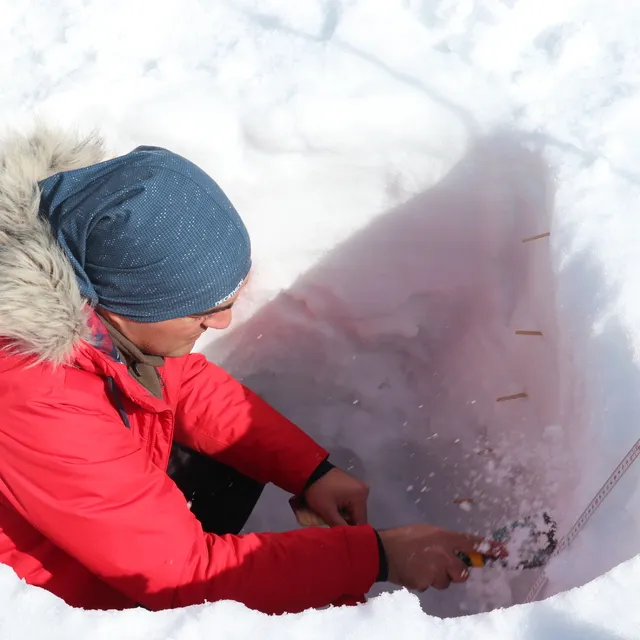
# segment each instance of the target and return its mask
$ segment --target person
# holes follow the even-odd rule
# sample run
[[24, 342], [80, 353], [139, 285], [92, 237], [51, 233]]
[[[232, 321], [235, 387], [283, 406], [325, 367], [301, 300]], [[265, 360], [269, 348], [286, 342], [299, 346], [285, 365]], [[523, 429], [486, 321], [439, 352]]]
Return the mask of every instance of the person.
[[[88, 609], [121, 609], [138, 606], [158, 610], [229, 599], [270, 614], [361, 602], [377, 580], [415, 589], [440, 588], [467, 579], [467, 567], [456, 554], [475, 550], [480, 539], [422, 524], [377, 531], [367, 523], [367, 485], [330, 464], [327, 451], [270, 405], [201, 354], [191, 353], [197, 339], [208, 329], [225, 329], [231, 323], [233, 306], [246, 284], [251, 271], [251, 245], [246, 227], [222, 189], [198, 166], [165, 148], [143, 146], [121, 156], [105, 160], [102, 141], [38, 127], [30, 136], [15, 135], [4, 142], [0, 165], [0, 560], [29, 584], [45, 588], [71, 605]], [[240, 533], [268, 482], [287, 491], [330, 526], [301, 528], [281, 533]]]

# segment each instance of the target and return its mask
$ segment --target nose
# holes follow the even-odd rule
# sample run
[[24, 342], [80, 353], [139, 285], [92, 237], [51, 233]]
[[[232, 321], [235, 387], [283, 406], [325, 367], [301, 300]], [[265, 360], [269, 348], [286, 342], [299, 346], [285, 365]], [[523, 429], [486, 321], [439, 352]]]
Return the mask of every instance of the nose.
[[232, 320], [232, 309], [226, 309], [226, 310], [218, 312], [204, 318], [202, 322], [202, 326], [208, 329], [209, 328], [221, 330], [228, 328]]

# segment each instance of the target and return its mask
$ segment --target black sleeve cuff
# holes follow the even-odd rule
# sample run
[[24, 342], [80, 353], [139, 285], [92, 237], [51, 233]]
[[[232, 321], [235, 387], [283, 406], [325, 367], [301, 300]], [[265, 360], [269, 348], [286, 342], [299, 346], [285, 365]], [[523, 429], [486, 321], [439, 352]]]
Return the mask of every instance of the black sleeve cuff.
[[316, 468], [309, 478], [306, 483], [303, 491], [305, 491], [312, 485], [334, 468], [336, 466], [329, 462], [327, 456]]
[[379, 571], [375, 582], [386, 582], [388, 579], [388, 563], [387, 559], [386, 554], [382, 540], [378, 532], [374, 530], [376, 534], [378, 544], [379, 556]]

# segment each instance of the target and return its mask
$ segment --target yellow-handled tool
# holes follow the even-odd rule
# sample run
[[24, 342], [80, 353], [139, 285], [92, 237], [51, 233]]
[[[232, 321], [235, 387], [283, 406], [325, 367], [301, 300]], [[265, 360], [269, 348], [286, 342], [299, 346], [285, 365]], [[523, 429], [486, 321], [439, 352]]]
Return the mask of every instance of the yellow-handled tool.
[[458, 552], [456, 555], [469, 567], [482, 568], [486, 566], [487, 562], [487, 557], [480, 553], [472, 553], [466, 554], [462, 552]]

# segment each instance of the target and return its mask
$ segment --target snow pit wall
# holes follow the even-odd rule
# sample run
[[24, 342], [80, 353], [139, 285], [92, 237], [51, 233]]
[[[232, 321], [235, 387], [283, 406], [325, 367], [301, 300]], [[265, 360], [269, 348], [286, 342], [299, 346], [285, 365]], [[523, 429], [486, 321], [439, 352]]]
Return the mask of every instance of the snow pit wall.
[[[580, 263], [559, 265], [563, 230], [555, 225], [553, 176], [539, 153], [525, 149], [514, 136], [502, 135], [478, 142], [440, 183], [386, 214], [339, 246], [245, 324], [204, 350], [327, 446], [335, 462], [371, 484], [370, 523], [379, 528], [420, 521], [485, 535], [514, 519], [548, 510], [558, 522], [560, 535], [568, 529], [626, 451], [624, 441], [603, 457], [596, 427], [603, 416], [595, 392], [603, 382], [589, 376], [596, 365], [590, 315], [585, 311], [599, 285], [587, 280], [597, 272]], [[426, 612], [444, 617], [475, 613], [524, 601], [539, 572], [495, 569], [475, 570], [467, 585], [442, 592], [429, 591], [419, 597]], [[625, 544], [597, 558], [577, 561], [578, 570], [552, 572], [542, 596], [584, 583], [638, 552], [631, 532]], [[286, 501], [277, 489], [269, 489], [247, 529], [285, 530], [296, 526]], [[527, 242], [522, 240], [551, 230], [551, 236]], [[519, 331], [536, 331], [543, 335], [521, 335]], [[518, 393], [527, 397], [497, 401]], [[389, 588], [376, 587], [370, 596]]]

